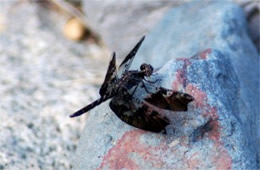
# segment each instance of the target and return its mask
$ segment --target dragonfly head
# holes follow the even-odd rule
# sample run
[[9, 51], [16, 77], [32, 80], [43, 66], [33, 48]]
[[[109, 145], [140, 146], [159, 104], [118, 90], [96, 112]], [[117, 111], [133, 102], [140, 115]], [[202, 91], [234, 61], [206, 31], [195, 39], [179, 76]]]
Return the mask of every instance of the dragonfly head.
[[142, 72], [145, 74], [143, 75], [148, 77], [152, 75], [153, 71], [153, 67], [151, 65], [147, 64], [145, 64], [145, 63], [141, 65], [140, 68], [141, 72]]

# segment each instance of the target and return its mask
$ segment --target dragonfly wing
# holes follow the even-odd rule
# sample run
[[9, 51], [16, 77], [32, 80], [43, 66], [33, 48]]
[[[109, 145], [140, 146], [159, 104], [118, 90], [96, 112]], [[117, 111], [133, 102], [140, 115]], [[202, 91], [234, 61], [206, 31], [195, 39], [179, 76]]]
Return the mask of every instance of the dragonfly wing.
[[140, 99], [137, 98], [130, 95], [124, 95], [124, 97], [116, 96], [112, 99], [110, 103], [110, 107], [115, 114], [123, 121], [128, 124], [137, 128], [157, 133], [166, 133], [166, 126], [170, 124], [170, 120], [165, 116], [164, 116], [157, 110], [152, 108]]
[[72, 118], [72, 117], [76, 117], [81, 115], [87, 112], [103, 102], [112, 97], [113, 97], [114, 92], [113, 88], [114, 89], [115, 82], [117, 79], [116, 61], [116, 55], [115, 53], [112, 54], [112, 58], [109, 64], [105, 78], [105, 79], [99, 91], [101, 97], [97, 100], [88, 105], [81, 109], [69, 116]]
[[114, 88], [115, 82], [117, 81], [118, 77], [117, 78], [116, 61], [116, 54], [117, 53], [113, 52], [111, 61], [110, 61], [105, 78], [103, 84], [102, 84], [100, 89], [99, 92], [100, 96], [102, 97], [106, 95], [111, 94]]
[[195, 99], [190, 95], [186, 93], [181, 92], [168, 89], [161, 87], [159, 88], [158, 88], [156, 92], [151, 94], [147, 97], [144, 100], [151, 104], [163, 109], [174, 111], [187, 111], [189, 103]]
[[145, 37], [144, 35], [141, 39], [130, 52], [125, 58], [120, 65], [119, 68], [118, 74], [120, 78], [126, 71], [128, 71], [135, 56], [142, 43], [145, 38]]

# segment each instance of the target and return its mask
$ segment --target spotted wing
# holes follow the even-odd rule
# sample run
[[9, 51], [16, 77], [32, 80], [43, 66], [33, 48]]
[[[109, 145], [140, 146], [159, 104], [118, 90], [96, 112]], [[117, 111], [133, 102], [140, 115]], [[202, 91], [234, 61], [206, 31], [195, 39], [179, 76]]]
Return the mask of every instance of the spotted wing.
[[118, 74], [120, 78], [126, 71], [128, 71], [135, 56], [138, 50], [142, 43], [145, 38], [145, 37], [144, 35], [141, 39], [135, 46], [131, 51], [125, 58], [120, 65], [119, 68]]
[[162, 87], [161, 87], [157, 89], [157, 91], [149, 95], [144, 100], [149, 103], [157, 107], [168, 110], [175, 111], [187, 111], [188, 109], [188, 104], [195, 99], [190, 95], [189, 94], [177, 91], [166, 89]]
[[114, 88], [115, 82], [116, 82], [118, 78], [117, 78], [116, 61], [116, 54], [117, 53], [113, 52], [111, 61], [110, 61], [105, 78], [103, 83], [100, 88], [99, 93], [101, 97], [109, 95], [111, 95], [112, 92]]
[[70, 115], [71, 118], [79, 116], [87, 112], [103, 102], [112, 97], [113, 97], [114, 93], [114, 88], [115, 82], [117, 79], [116, 61], [116, 56], [115, 52], [113, 52], [111, 61], [110, 61], [105, 78], [105, 79], [99, 91], [101, 97], [97, 100], [88, 105], [72, 114], [73, 115]]
[[160, 113], [159, 109], [154, 109], [148, 106], [150, 105], [145, 103], [147, 102], [142, 102], [141, 100], [134, 97], [129, 94], [124, 94], [123, 98], [120, 95], [116, 96], [111, 100], [110, 105], [111, 110], [123, 121], [128, 124], [137, 128], [157, 133], [166, 133], [166, 126], [170, 124], [170, 120], [165, 116]]

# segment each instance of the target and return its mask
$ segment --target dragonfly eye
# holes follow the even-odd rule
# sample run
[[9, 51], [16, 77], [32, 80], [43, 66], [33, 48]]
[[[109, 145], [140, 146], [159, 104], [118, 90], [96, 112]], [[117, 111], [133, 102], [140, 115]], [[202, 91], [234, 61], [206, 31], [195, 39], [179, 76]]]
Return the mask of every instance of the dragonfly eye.
[[140, 70], [145, 73], [145, 76], [151, 76], [153, 72], [153, 67], [151, 65], [147, 64], [143, 63], [145, 64], [143, 64], [140, 66]]
[[142, 64], [140, 67], [141, 72], [142, 71], [145, 71], [145, 65], [147, 64]]

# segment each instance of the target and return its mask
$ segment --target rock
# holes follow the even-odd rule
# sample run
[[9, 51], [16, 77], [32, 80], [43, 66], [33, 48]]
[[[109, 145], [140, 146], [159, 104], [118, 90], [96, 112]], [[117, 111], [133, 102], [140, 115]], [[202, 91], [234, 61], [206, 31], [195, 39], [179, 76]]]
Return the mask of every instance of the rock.
[[[260, 108], [259, 103], [260, 86], [259, 81], [260, 74], [259, 69], [259, 56], [256, 49], [248, 35], [244, 13], [241, 8], [231, 3], [226, 3], [224, 4], [216, 2], [206, 4], [194, 2], [172, 10], [167, 14], [158, 26], [154, 29], [152, 33], [148, 35], [147, 39], [140, 50], [139, 57], [137, 57], [133, 64], [134, 68], [138, 68], [138, 65], [144, 62], [150, 63], [155, 67], [160, 67], [169, 60], [175, 57], [190, 56], [207, 48], [212, 48], [219, 49], [229, 57], [236, 73], [238, 77], [240, 86], [239, 91], [239, 112], [236, 113], [243, 125], [250, 141], [252, 147], [260, 154], [260, 148], [256, 149], [260, 144], [260, 133], [257, 127], [260, 122], [259, 112]], [[157, 60], [157, 56], [163, 56], [163, 60]]]
[[[179, 6], [191, 1], [192, 0], [174, 1], [163, 1], [157, 0], [149, 1], [145, 0], [131, 1], [124, 1], [110, 0], [105, 2], [98, 0], [95, 1], [91, 0], [83, 0], [83, 8], [86, 15], [86, 21], [92, 28], [94, 30], [100, 34], [103, 39], [105, 43], [111, 50], [116, 51], [119, 55], [117, 56], [125, 56], [129, 50], [128, 47], [134, 45], [139, 39], [142, 36], [153, 30], [154, 26], [161, 20], [165, 13], [172, 8]], [[249, 23], [249, 30], [252, 36], [250, 37], [255, 41], [255, 45], [258, 49], [259, 43], [259, 11], [257, 15], [257, 8], [259, 9], [258, 3], [251, 0], [228, 0], [224, 2], [227, 3], [232, 1], [241, 6], [249, 17], [246, 19]], [[201, 0], [201, 3], [206, 5], [210, 1], [205, 1]], [[211, 15], [215, 15], [213, 12]], [[178, 24], [182, 24], [180, 21]], [[203, 13], [203, 10], [200, 11]]]
[[107, 103], [89, 113], [85, 128], [80, 141], [77, 154], [73, 161], [75, 169], [189, 169], [208, 169], [212, 168], [217, 169], [256, 169], [256, 159], [250, 148], [247, 136], [235, 114], [240, 111], [238, 110], [239, 96], [239, 83], [228, 57], [215, 50], [209, 49], [189, 59], [179, 58], [175, 60], [171, 60], [156, 73], [152, 80], [161, 79], [160, 85], [167, 88], [171, 88], [186, 92], [194, 96], [195, 101], [191, 103], [188, 112], [181, 112], [169, 113], [172, 124], [166, 129], [169, 132], [174, 130], [174, 133], [166, 135], [153, 133], [137, 129], [128, 125], [120, 120], [110, 110]]
[[[231, 3], [222, 3], [218, 2], [202, 3], [194, 2], [172, 10], [167, 14], [156, 28], [148, 36], [135, 59], [132, 68], [136, 69], [144, 62], [149, 63], [158, 68], [157, 76], [163, 79], [162, 86], [187, 92], [195, 97], [195, 101], [191, 105], [188, 112], [173, 114], [173, 120], [187, 120], [187, 122], [175, 127], [178, 135], [170, 135], [166, 136], [142, 131], [129, 126], [117, 118], [110, 110], [107, 102], [90, 112], [78, 148], [77, 154], [74, 160], [74, 169], [91, 169], [95, 168], [104, 169], [108, 168], [115, 169], [153, 169], [193, 169], [197, 168], [204, 169], [257, 169], [257, 139], [259, 142], [259, 134], [257, 126], [260, 122], [258, 117], [259, 109], [259, 71], [259, 58], [252, 42], [248, 37], [245, 18], [243, 12], [238, 6]], [[182, 56], [193, 56], [186, 58], [179, 58]], [[204, 51], [195, 56], [198, 51]]]

